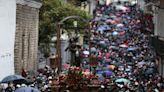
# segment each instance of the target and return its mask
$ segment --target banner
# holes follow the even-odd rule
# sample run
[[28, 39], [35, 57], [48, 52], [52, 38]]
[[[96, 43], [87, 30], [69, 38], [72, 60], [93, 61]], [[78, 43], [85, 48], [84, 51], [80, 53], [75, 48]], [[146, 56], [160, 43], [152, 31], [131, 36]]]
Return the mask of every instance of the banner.
[[5, 77], [9, 75], [14, 74], [14, 46], [15, 38], [16, 22], [16, 1], [14, 0], [0, 0], [0, 12], [1, 10], [0, 15], [0, 81]]

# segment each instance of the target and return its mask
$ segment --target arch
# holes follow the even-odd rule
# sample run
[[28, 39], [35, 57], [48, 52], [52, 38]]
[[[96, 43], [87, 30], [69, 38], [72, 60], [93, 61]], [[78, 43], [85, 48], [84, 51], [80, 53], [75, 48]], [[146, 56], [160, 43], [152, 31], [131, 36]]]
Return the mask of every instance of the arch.
[[69, 16], [61, 20], [58, 24], [64, 24], [62, 23], [69, 19], [79, 19], [83, 21], [84, 22], [90, 22], [85, 19], [79, 16]]

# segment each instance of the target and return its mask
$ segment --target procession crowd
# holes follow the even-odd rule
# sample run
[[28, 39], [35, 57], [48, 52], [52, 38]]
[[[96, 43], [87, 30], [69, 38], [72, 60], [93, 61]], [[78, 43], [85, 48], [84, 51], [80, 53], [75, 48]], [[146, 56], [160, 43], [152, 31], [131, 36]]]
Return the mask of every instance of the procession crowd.
[[[110, 85], [114, 81], [116, 82], [116, 86], [112, 88], [109, 92], [112, 90], [114, 92], [164, 92], [164, 82], [163, 78], [159, 75], [158, 68], [158, 64], [156, 60], [156, 54], [153, 48], [150, 44], [150, 36], [153, 31], [153, 25], [152, 16], [148, 14], [144, 14], [144, 12], [140, 9], [138, 5], [131, 5], [128, 3], [124, 3], [118, 2], [117, 5], [111, 4], [107, 5], [99, 2], [94, 12], [94, 17], [92, 25], [92, 30], [91, 34], [90, 43], [89, 42], [84, 45], [82, 56], [84, 57], [82, 62], [85, 69], [89, 69], [91, 64], [90, 64], [87, 59], [89, 57], [93, 57], [97, 58], [92, 60], [92, 64], [96, 63], [95, 72], [99, 77], [100, 75], [100, 80], [103, 82], [108, 79]], [[117, 82], [117, 78], [118, 79], [122, 80]], [[89, 53], [85, 53], [91, 51], [90, 56]], [[103, 74], [104, 79], [101, 78]], [[95, 69], [90, 69], [93, 70]]]

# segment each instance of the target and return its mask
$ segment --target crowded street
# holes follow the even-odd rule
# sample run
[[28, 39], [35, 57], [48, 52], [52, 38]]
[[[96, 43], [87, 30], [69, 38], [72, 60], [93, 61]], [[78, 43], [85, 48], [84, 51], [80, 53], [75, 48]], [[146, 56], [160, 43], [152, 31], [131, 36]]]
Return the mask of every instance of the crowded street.
[[[87, 54], [89, 58], [89, 48], [84, 48], [86, 47], [90, 47], [91, 54], [92, 55], [90, 56], [95, 58], [92, 64], [96, 64], [95, 71], [96, 69], [96, 74], [102, 82], [108, 81], [110, 85], [111, 84], [110, 82], [114, 83], [115, 81], [118, 88], [114, 89], [110, 91], [119, 92], [125, 92], [127, 89], [130, 92], [134, 91], [135, 92], [162, 92], [163, 88], [162, 86], [163, 80], [161, 76], [159, 75], [157, 67], [156, 59], [156, 55], [152, 47], [149, 42], [150, 32], [148, 31], [153, 31], [152, 26], [152, 21], [153, 20], [144, 18], [144, 14], [139, 8], [137, 5], [131, 6], [126, 3], [125, 2], [123, 6], [120, 2], [118, 5], [113, 5], [111, 4], [107, 6], [106, 5], [98, 4], [96, 8], [92, 25], [92, 32], [90, 46], [86, 44], [84, 44], [83, 52], [84, 58]], [[85, 62], [85, 67], [83, 68], [87, 69], [91, 66], [86, 64], [86, 63], [90, 64], [85, 57], [82, 63]], [[144, 23], [147, 23], [147, 21], [149, 25], [145, 25]], [[151, 30], [146, 30], [146, 29], [150, 29]], [[85, 52], [88, 51], [88, 53]], [[123, 91], [118, 91], [121, 90]]]
[[[139, 5], [128, 2], [118, 2], [106, 4], [101, 0], [97, 0], [97, 5], [93, 12], [93, 17], [90, 22], [90, 30], [85, 30], [84, 39], [82, 46], [78, 48], [79, 55], [75, 56], [75, 64], [67, 63], [62, 65], [62, 69], [60, 71], [56, 68], [52, 68], [51, 65], [47, 65], [43, 68], [39, 69], [36, 71], [27, 71], [23, 69], [22, 70], [21, 76], [9, 76], [5, 78], [1, 81], [0, 92], [164, 92], [164, 79], [160, 74], [158, 70], [158, 66], [157, 55], [153, 47], [150, 42], [150, 38], [151, 34], [154, 30], [152, 17], [141, 10]], [[29, 91], [21, 90], [22, 87], [25, 87], [26, 89], [30, 89]]]

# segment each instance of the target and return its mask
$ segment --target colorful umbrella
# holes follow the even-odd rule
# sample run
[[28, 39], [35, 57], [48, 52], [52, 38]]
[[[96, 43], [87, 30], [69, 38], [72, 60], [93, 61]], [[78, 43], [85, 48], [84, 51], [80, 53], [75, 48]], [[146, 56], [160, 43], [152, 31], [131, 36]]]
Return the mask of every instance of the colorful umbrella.
[[106, 71], [104, 71], [103, 74], [104, 76], [108, 77], [113, 75], [113, 72], [108, 70]]
[[126, 50], [130, 51], [134, 51], [138, 49], [137, 47], [130, 47]]
[[114, 20], [111, 19], [108, 19], [104, 22], [109, 23], [110, 23]]
[[98, 31], [102, 31], [102, 32], [106, 30], [111, 30], [111, 27], [105, 24], [106, 25], [100, 25], [97, 29]]
[[127, 44], [123, 44], [121, 45], [120, 46], [120, 47], [125, 48], [129, 47], [128, 46]]
[[112, 70], [116, 69], [115, 68], [115, 65], [107, 65], [107, 69], [108, 68]]
[[123, 35], [127, 32], [123, 31], [118, 33], [120, 34], [118, 35]]
[[125, 78], [118, 78], [120, 79], [116, 79], [115, 82], [117, 83], [122, 82], [127, 83], [131, 83], [130, 80], [129, 80]]
[[115, 31], [111, 34], [114, 35], [118, 35], [119, 33]]

